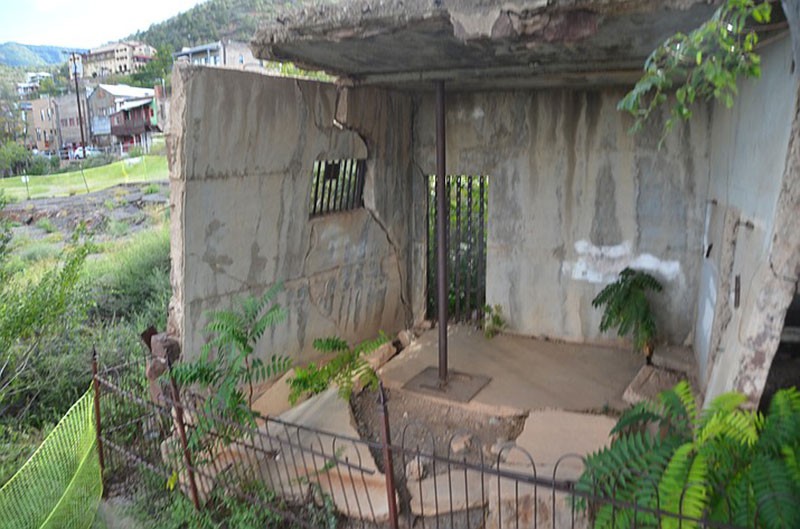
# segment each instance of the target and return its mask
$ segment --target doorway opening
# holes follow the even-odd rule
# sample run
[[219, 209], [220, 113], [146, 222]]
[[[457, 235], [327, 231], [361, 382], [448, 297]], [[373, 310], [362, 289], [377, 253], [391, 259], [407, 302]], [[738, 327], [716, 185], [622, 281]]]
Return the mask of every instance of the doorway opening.
[[[448, 312], [451, 322], [479, 322], [483, 320], [486, 288], [486, 255], [489, 179], [487, 175], [447, 175], [445, 185], [449, 209], [447, 227], [448, 246], [447, 267], [448, 289]], [[438, 313], [436, 296], [437, 288], [437, 259], [436, 224], [437, 220], [436, 199], [436, 175], [428, 175], [427, 231], [428, 240], [427, 267], [427, 318], [436, 319]]]

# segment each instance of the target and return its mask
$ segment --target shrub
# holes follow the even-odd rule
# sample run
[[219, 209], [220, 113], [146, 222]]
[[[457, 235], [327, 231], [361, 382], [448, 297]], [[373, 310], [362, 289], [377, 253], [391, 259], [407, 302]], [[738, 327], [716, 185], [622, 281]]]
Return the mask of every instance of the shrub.
[[484, 308], [485, 315], [484, 324], [484, 333], [487, 338], [492, 338], [501, 332], [505, 328], [507, 324], [503, 314], [503, 310], [501, 305], [496, 305], [493, 307], [487, 304]]
[[[14, 282], [7, 282], [0, 286], [0, 351], [4, 351], [4, 363], [0, 372], [0, 417], [15, 417], [36, 409], [47, 410], [54, 400], [56, 404], [72, 397], [68, 393], [56, 395], [51, 392], [61, 384], [71, 384], [71, 368], [76, 367], [57, 355], [55, 349], [58, 344], [68, 342], [75, 336], [84, 317], [87, 304], [79, 282], [80, 271], [86, 255], [85, 248], [79, 247], [66, 253], [60, 264], [29, 284], [21, 286]], [[85, 372], [85, 364], [80, 368]]]
[[41, 229], [47, 233], [54, 233], [57, 229], [52, 220], [47, 217], [42, 217], [37, 221], [36, 226]]
[[[241, 435], [241, 429], [234, 425], [255, 426], [255, 413], [251, 409], [254, 392], [252, 384], [272, 378], [287, 370], [290, 364], [289, 357], [273, 355], [268, 363], [252, 356], [257, 344], [267, 329], [285, 319], [285, 312], [278, 304], [271, 302], [282, 285], [278, 284], [269, 289], [259, 298], [251, 296], [240, 301], [235, 309], [210, 312], [205, 331], [212, 337], [204, 346], [198, 360], [177, 365], [171, 371], [176, 381], [183, 385], [197, 385], [206, 392], [203, 408], [205, 412], [198, 417], [197, 427], [191, 432], [190, 443], [195, 447], [202, 447], [208, 433], [213, 432], [227, 442]], [[235, 425], [214, 421], [214, 417], [221, 417]]]
[[376, 339], [363, 342], [351, 349], [347, 342], [337, 337], [332, 337], [314, 340], [313, 345], [321, 353], [336, 353], [335, 357], [325, 365], [319, 367], [313, 362], [304, 368], [300, 367], [295, 367], [295, 376], [288, 381], [291, 388], [289, 398], [290, 403], [294, 404], [303, 395], [313, 396], [326, 390], [332, 383], [336, 384], [339, 390], [339, 396], [344, 399], [349, 399], [352, 394], [355, 379], [359, 381], [364, 387], [376, 387], [378, 380], [376, 373], [364, 360], [363, 356], [375, 350], [389, 340], [382, 331]]
[[[96, 305], [91, 314], [104, 319], [111, 319], [117, 317], [131, 317], [136, 311], [146, 310], [154, 300], [168, 299], [171, 291], [169, 280], [170, 261], [169, 250], [169, 233], [165, 226], [151, 230], [139, 232], [123, 245], [109, 251], [103, 258], [89, 264], [86, 273], [87, 280], [92, 283]], [[160, 306], [161, 301], [155, 303]]]
[[85, 169], [99, 167], [107, 165], [113, 163], [115, 160], [114, 156], [109, 154], [104, 153], [96, 156], [92, 156], [88, 157], [80, 162], [81, 167]]
[[600, 324], [600, 331], [604, 332], [615, 327], [619, 336], [632, 334], [635, 350], [639, 351], [644, 353], [649, 365], [652, 354], [656, 333], [656, 324], [646, 295], [648, 291], [661, 292], [664, 288], [655, 278], [646, 272], [625, 268], [619, 275], [618, 279], [604, 288], [592, 301], [592, 307], [604, 307], [604, 312]]
[[61, 253], [61, 248], [57, 245], [50, 242], [43, 241], [39, 241], [26, 245], [17, 252], [20, 259], [27, 262], [36, 262], [54, 258]]
[[[795, 388], [778, 391], [771, 403], [767, 416], [743, 409], [747, 397], [737, 393], [719, 395], [706, 410], [700, 410], [687, 383], [683, 382], [660, 394], [657, 401], [640, 403], [623, 414], [611, 434], [616, 436], [609, 447], [589, 456], [577, 487], [581, 491], [636, 504], [640, 507], [678, 513], [697, 519], [703, 518], [752, 528], [758, 511], [758, 527], [771, 528], [800, 527], [800, 392]], [[650, 512], [597, 503], [594, 528], [631, 527], [679, 527], [679, 519], [662, 517], [661, 524]], [[683, 520], [682, 527], [695, 528], [697, 523]]]
[[116, 238], [123, 237], [129, 233], [130, 228], [129, 224], [126, 222], [113, 219], [110, 219], [106, 226], [106, 231], [112, 236]]
[[159, 193], [161, 189], [161, 188], [160, 184], [152, 183], [142, 188], [142, 193], [146, 195]]

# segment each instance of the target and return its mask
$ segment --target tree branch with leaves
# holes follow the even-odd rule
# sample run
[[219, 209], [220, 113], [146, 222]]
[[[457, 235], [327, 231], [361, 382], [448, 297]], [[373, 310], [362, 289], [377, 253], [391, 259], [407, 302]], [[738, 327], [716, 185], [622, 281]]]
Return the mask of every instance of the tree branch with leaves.
[[[737, 81], [740, 77], [757, 78], [761, 76], [760, 55], [756, 52], [759, 40], [757, 25], [769, 22], [771, 17], [771, 6], [768, 1], [744, 0], [726, 0], [709, 20], [688, 34], [678, 33], [669, 38], [651, 53], [645, 63], [644, 74], [634, 87], [618, 104], [618, 109], [629, 113], [636, 119], [632, 131], [639, 131], [651, 115], [662, 106], [669, 106], [669, 117], [664, 123], [662, 139], [668, 134], [677, 122], [690, 119], [693, 115], [692, 106], [698, 101], [719, 100], [730, 108], [737, 93]], [[674, 89], [674, 97], [668, 96]]]

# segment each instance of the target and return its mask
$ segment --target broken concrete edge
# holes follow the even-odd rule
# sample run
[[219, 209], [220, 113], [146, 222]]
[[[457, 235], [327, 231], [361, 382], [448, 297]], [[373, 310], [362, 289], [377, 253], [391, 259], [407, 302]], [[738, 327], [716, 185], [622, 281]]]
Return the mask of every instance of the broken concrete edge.
[[622, 398], [626, 403], [632, 406], [644, 401], [654, 401], [660, 393], [671, 389], [684, 379], [688, 382], [695, 398], [700, 403], [703, 399], [703, 394], [699, 389], [696, 378], [681, 371], [655, 365], [644, 365], [624, 391]]
[[686, 9], [708, 0], [598, 0], [591, 1], [561, 0], [521, 0], [511, 3], [500, 0], [461, 0], [454, 2], [431, 3], [427, 0], [355, 0], [345, 3], [291, 6], [280, 9], [274, 17], [263, 22], [250, 43], [255, 56], [262, 59], [280, 60], [284, 57], [274, 47], [282, 43], [325, 38], [335, 40], [349, 38], [364, 38], [378, 33], [392, 31], [398, 27], [435, 18], [451, 21], [456, 36], [465, 41], [489, 37], [500, 16], [508, 13], [518, 15], [546, 17], [574, 11], [590, 11], [599, 15], [652, 12], [660, 8], [671, 7], [679, 9]]

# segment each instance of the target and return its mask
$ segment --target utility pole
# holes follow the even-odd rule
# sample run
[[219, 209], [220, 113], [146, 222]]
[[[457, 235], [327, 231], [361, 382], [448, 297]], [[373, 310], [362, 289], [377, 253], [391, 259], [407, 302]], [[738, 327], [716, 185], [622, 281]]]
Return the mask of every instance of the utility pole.
[[[80, 91], [79, 89], [76, 53], [73, 50], [72, 54], [73, 64], [73, 71], [75, 83], [77, 105], [78, 107], [78, 118], [80, 126], [81, 140], [81, 147], [83, 159], [84, 161], [86, 159], [87, 155], [84, 132], [84, 125], [81, 108]], [[82, 177], [86, 188], [87, 193], [89, 193], [89, 187], [83, 170], [84, 162], [80, 163]]]
[[83, 153], [84, 159], [86, 156], [86, 148], [84, 130], [84, 125], [81, 108], [80, 93], [78, 82], [77, 65], [76, 53], [72, 51], [73, 66], [73, 70], [75, 85], [77, 105], [78, 107], [78, 118], [80, 126], [81, 140], [81, 146]]

